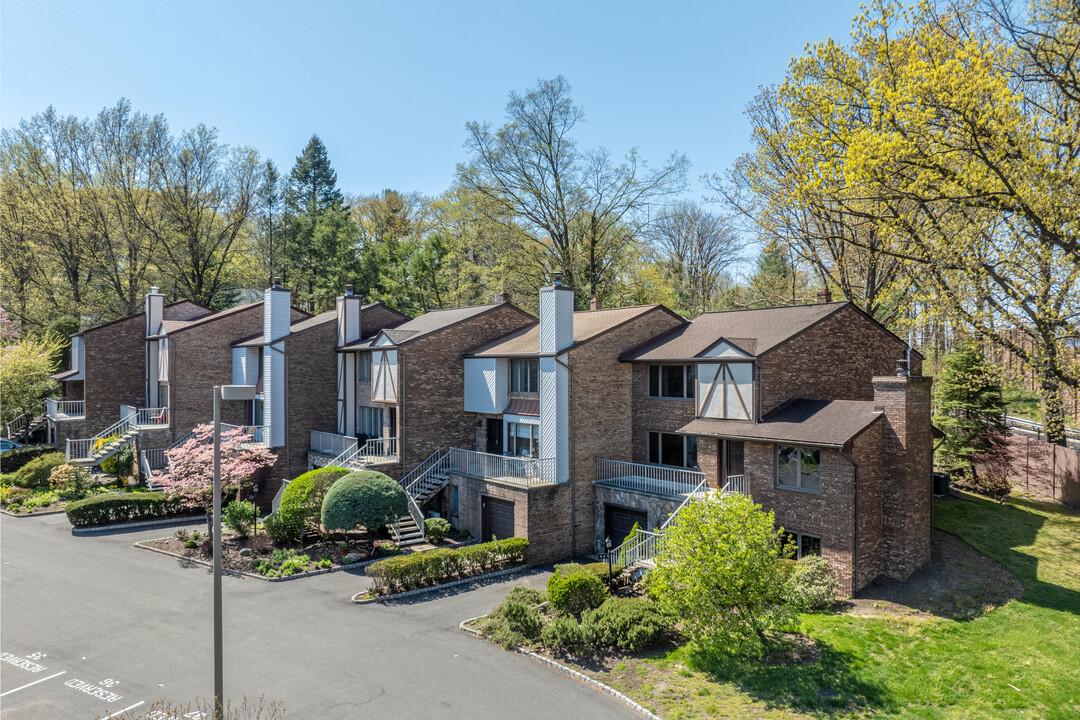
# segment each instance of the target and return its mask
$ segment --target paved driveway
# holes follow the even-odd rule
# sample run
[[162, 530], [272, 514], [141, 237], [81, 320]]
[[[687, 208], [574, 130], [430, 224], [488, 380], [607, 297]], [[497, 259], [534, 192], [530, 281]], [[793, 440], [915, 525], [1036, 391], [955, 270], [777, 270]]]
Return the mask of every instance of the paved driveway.
[[[260, 696], [283, 700], [290, 718], [549, 718], [632, 718], [638, 716], [608, 696], [530, 660], [465, 635], [457, 627], [461, 620], [488, 612], [514, 583], [543, 584], [546, 576], [541, 573], [468, 591], [393, 605], [353, 605], [348, 598], [366, 585], [364, 576], [343, 572], [276, 584], [230, 577], [224, 578], [226, 696]], [[74, 538], [64, 515], [33, 518], [0, 518], [0, 711], [4, 720], [104, 717], [141, 702], [135, 712], [161, 698], [183, 702], [212, 695], [211, 577], [207, 569], [131, 547], [135, 541], [171, 534], [173, 527]]]

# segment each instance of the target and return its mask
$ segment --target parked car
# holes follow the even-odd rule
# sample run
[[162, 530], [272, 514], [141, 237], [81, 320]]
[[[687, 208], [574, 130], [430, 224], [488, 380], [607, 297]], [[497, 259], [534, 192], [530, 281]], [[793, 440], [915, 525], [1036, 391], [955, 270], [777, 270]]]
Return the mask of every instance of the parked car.
[[14, 441], [7, 438], [0, 438], [0, 452], [5, 452], [16, 448], [23, 447], [20, 443]]

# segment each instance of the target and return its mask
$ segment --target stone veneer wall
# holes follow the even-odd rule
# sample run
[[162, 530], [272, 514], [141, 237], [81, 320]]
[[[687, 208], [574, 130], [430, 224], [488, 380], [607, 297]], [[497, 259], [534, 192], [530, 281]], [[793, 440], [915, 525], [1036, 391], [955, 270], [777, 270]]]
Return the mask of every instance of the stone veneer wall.
[[654, 530], [664, 523], [682, 504], [684, 498], [671, 498], [657, 495], [595, 485], [595, 503], [594, 507], [596, 551], [603, 547], [604, 540], [608, 533], [605, 524], [605, 505], [612, 505], [646, 512], [648, 516], [647, 526], [642, 530]]

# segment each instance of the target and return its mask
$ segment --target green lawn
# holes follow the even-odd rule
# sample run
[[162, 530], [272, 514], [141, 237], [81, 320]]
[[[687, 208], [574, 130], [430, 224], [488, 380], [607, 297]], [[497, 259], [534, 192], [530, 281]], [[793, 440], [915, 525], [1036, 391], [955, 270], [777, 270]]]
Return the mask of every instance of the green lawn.
[[803, 631], [818, 642], [821, 654], [819, 662], [787, 666], [698, 654], [687, 648], [621, 664], [611, 671], [592, 674], [645, 704], [666, 719], [733, 717], [795, 718], [859, 716], [917, 718], [1080, 718], [1080, 516], [1054, 505], [1014, 497], [1002, 505], [987, 501], [944, 500], [935, 504], [935, 527], [955, 534], [1006, 567], [1024, 586], [1022, 597], [971, 621], [959, 621], [927, 616], [871, 618], [820, 614], [803, 616]]

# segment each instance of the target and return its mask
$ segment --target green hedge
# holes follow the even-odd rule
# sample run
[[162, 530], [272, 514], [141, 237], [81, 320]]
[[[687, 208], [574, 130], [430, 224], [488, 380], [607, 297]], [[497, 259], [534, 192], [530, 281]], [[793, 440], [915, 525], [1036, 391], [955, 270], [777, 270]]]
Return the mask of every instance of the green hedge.
[[[547, 584], [547, 594], [553, 609], [560, 613], [578, 616], [584, 611], [599, 607], [608, 596], [607, 588], [598, 575], [575, 563], [554, 566], [556, 571], [549, 577]], [[606, 566], [603, 571], [606, 575]]]
[[529, 544], [525, 538], [509, 538], [485, 543], [467, 546], [457, 549], [438, 549], [388, 558], [367, 566], [367, 575], [373, 580], [373, 588], [381, 592], [401, 592], [442, 582], [455, 576], [488, 570], [502, 564], [517, 564], [524, 561]]
[[17, 471], [10, 475], [5, 477], [5, 481], [9, 481], [13, 485], [20, 487], [31, 488], [48, 486], [50, 477], [53, 469], [66, 463], [65, 453], [51, 452], [32, 459]]
[[69, 520], [74, 527], [87, 527], [145, 519], [166, 517], [176, 515], [186, 511], [193, 512], [183, 504], [181, 500], [171, 499], [161, 492], [129, 493], [100, 495], [69, 503], [65, 509]]
[[44, 454], [56, 451], [56, 446], [49, 444], [43, 444], [45, 445], [25, 446], [6, 451], [0, 454], [0, 474], [6, 474], [15, 472], [32, 460]]

